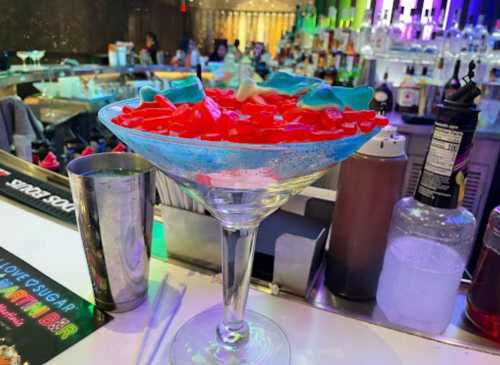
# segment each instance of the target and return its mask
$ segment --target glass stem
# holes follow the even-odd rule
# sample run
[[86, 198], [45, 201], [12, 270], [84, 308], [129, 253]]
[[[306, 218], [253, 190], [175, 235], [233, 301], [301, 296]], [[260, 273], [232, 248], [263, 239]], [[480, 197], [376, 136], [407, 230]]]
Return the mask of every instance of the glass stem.
[[254, 254], [256, 237], [258, 226], [254, 227], [238, 229], [222, 228], [222, 269], [223, 283], [224, 317], [222, 323], [219, 324], [217, 331], [219, 340], [228, 345], [236, 346], [239, 344], [247, 342], [249, 335], [249, 329], [247, 324], [244, 320], [244, 315], [248, 294]]

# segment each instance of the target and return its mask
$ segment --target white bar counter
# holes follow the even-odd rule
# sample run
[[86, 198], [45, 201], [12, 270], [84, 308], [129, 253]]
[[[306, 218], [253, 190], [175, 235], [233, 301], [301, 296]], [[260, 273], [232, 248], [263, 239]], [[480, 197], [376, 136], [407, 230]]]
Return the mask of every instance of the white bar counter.
[[[452, 346], [391, 330], [323, 311], [301, 303], [251, 290], [248, 307], [270, 317], [284, 329], [290, 341], [293, 365], [476, 365], [500, 365], [500, 357], [494, 355]], [[197, 313], [221, 301], [221, 285], [211, 276], [198, 273], [177, 265], [151, 259], [149, 301], [130, 313], [112, 315], [116, 318], [105, 326], [68, 349], [47, 364], [53, 365], [57, 364], [86, 365], [92, 364], [133, 365], [140, 344], [153, 299], [160, 281], [166, 273], [176, 280], [187, 284], [187, 291], [179, 310], [164, 338], [154, 364], [168, 364], [168, 344], [179, 327]], [[92, 300], [92, 290], [80, 237], [76, 231], [0, 198], [0, 245], [55, 280], [87, 299]]]

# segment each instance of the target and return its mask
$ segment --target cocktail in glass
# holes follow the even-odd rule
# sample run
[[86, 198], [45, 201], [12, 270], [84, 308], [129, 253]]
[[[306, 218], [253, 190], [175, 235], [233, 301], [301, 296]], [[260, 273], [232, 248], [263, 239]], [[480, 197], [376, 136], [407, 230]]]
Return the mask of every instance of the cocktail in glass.
[[199, 314], [183, 325], [176, 335], [171, 346], [170, 355], [172, 364], [263, 364], [282, 365], [290, 363], [290, 348], [286, 335], [276, 323], [261, 314], [245, 309], [248, 295], [257, 229], [262, 220], [281, 206], [292, 196], [325, 174], [328, 169], [354, 152], [376, 133], [378, 129], [366, 134], [359, 134], [339, 140], [301, 143], [275, 144], [245, 144], [226, 142], [215, 142], [166, 136], [121, 127], [110, 121], [120, 114], [124, 106], [135, 107], [139, 105], [139, 99], [117, 102], [99, 111], [99, 119], [119, 138], [151, 162], [180, 185], [183, 191], [206, 207], [222, 226], [222, 249], [223, 305], [213, 307]]

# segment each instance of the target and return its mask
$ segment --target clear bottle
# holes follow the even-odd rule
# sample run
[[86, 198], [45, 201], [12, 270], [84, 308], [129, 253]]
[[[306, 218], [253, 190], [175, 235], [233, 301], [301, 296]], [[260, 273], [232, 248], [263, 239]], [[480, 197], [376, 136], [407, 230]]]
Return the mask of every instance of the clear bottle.
[[445, 38], [443, 47], [445, 48], [446, 56], [451, 58], [456, 57], [462, 48], [462, 33], [459, 28], [460, 11], [457, 9], [454, 15], [452, 25], [445, 33]]
[[435, 30], [435, 26], [436, 28], [435, 22], [434, 22], [430, 12], [429, 9], [425, 9], [422, 30], [422, 41], [425, 42], [430, 40], [432, 34]]
[[477, 23], [474, 29], [473, 40], [473, 45], [475, 52], [481, 55], [487, 53], [489, 34], [487, 28], [483, 25], [484, 19], [484, 15], [480, 15]]
[[423, 47], [421, 37], [421, 30], [417, 30], [415, 34], [415, 37], [410, 44], [409, 51], [412, 52], [419, 53], [423, 51]]
[[372, 13], [370, 9], [365, 12], [364, 20], [361, 26], [359, 33], [359, 47], [358, 51], [362, 56], [366, 58], [370, 58], [373, 54], [373, 50], [371, 44], [371, 34], [372, 28], [371, 19]]
[[422, 49], [424, 53], [433, 55], [437, 54], [439, 47], [436, 30], [435, 32], [434, 30], [431, 35], [431, 38], [423, 44], [423, 48]]
[[372, 37], [372, 48], [376, 54], [383, 54], [387, 51], [388, 47], [388, 34], [389, 28], [387, 23], [388, 21], [388, 11], [387, 8], [384, 12], [384, 16], [377, 22], [377, 24], [373, 30]]
[[406, 45], [405, 41], [403, 37], [404, 31], [406, 26], [403, 20], [404, 12], [404, 7], [400, 7], [402, 8], [396, 10], [394, 17], [394, 21], [391, 25], [389, 30], [390, 48], [391, 50], [402, 51], [406, 50]]
[[411, 20], [410, 24], [408, 24], [405, 31], [406, 31], [405, 38], [408, 40], [413, 41], [417, 39], [417, 34], [419, 35], [418, 40], [420, 43], [420, 36], [422, 33], [422, 25], [416, 8], [411, 9]]
[[388, 244], [377, 294], [377, 302], [379, 307], [391, 322], [420, 331], [435, 334], [443, 332], [451, 320], [457, 292], [472, 246], [476, 222], [473, 214], [461, 206], [463, 200], [469, 153], [478, 119], [479, 111], [472, 101], [481, 93], [474, 82], [469, 82], [439, 106], [438, 114], [429, 147], [419, 179], [414, 197], [403, 198], [394, 207], [392, 221], [388, 237]]
[[496, 25], [495, 29], [490, 36], [488, 42], [488, 49], [486, 57], [486, 62], [488, 70], [487, 73], [487, 80], [492, 82], [500, 80], [500, 19], [496, 20]]
[[474, 31], [473, 20], [472, 16], [470, 16], [467, 23], [462, 31], [462, 46], [461, 48], [462, 52], [473, 52], [473, 47]]

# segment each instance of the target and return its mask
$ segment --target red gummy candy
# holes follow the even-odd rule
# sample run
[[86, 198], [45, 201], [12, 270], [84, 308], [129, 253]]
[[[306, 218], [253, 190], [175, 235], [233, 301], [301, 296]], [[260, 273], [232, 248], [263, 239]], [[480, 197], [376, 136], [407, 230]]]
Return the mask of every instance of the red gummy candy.
[[138, 110], [137, 109], [125, 115], [128, 118], [140, 117], [149, 118], [154, 118], [159, 117], [168, 116], [172, 114], [172, 111], [168, 109], [158, 108], [150, 108], [146, 109], [142, 109]]
[[161, 117], [151, 118], [144, 120], [140, 128], [143, 130], [148, 131], [158, 131], [166, 129], [168, 130], [170, 124], [172, 120], [172, 118], [168, 116], [163, 116]]
[[59, 168], [60, 164], [55, 154], [51, 151], [49, 151], [43, 160], [40, 162], [40, 166], [44, 168], [52, 170], [57, 169]]
[[111, 152], [116, 153], [121, 153], [126, 152], [127, 148], [126, 147], [123, 143], [119, 142], [112, 150]]
[[345, 131], [341, 128], [336, 128], [338, 129], [330, 130], [321, 130], [313, 131], [312, 134], [311, 140], [315, 141], [319, 141], [336, 140], [343, 138], [345, 135]]
[[356, 134], [357, 130], [357, 124], [353, 122], [345, 122], [341, 124], [342, 129], [344, 130], [344, 134], [347, 136], [351, 136]]
[[136, 117], [132, 118], [128, 118], [122, 119], [120, 123], [118, 124], [120, 125], [127, 128], [136, 128], [142, 125], [144, 121], [144, 118], [142, 117]]
[[220, 141], [223, 139], [223, 135], [222, 135], [219, 133], [208, 133], [201, 135], [201, 137], [202, 140], [213, 141]]
[[375, 122], [377, 126], [383, 127], [389, 124], [389, 119], [383, 116], [379, 116], [377, 115], [374, 119]]
[[147, 109], [154, 108], [162, 108], [162, 107], [158, 102], [154, 101], [150, 102], [142, 101], [141, 103], [135, 110]]
[[80, 156], [86, 156], [91, 155], [95, 153], [94, 149], [90, 146], [86, 146], [82, 152], [81, 152]]
[[344, 111], [342, 114], [345, 122], [356, 122], [362, 120], [361, 116], [361, 112], [355, 111]]
[[135, 109], [128, 106], [124, 106], [122, 109], [122, 112], [125, 114], [131, 113], [131, 112], [135, 110]]
[[366, 121], [363, 121], [358, 123], [359, 129], [364, 133], [368, 133], [372, 131], [375, 127], [375, 122], [370, 120]]
[[174, 110], [176, 109], [175, 105], [163, 95], [157, 94], [159, 95], [155, 95], [154, 100], [163, 108], [165, 108], [173, 111]]
[[313, 110], [296, 107], [296, 108], [284, 112], [282, 116], [285, 121], [290, 122], [299, 122], [312, 125], [316, 124], [320, 122], [320, 112]]
[[245, 102], [242, 106], [241, 109], [242, 114], [251, 115], [260, 114], [260, 113], [265, 111], [270, 112], [276, 114], [278, 110], [277, 106], [268, 104], [261, 104]]
[[322, 126], [327, 129], [333, 129], [339, 127], [343, 121], [344, 120], [341, 112], [339, 112], [337, 108], [326, 108], [321, 112], [320, 121]]

